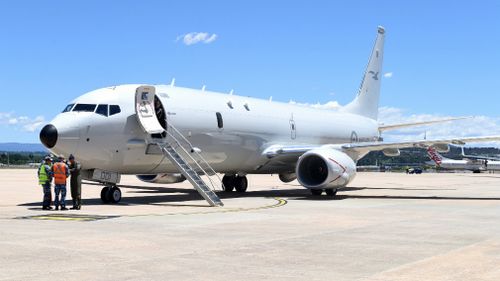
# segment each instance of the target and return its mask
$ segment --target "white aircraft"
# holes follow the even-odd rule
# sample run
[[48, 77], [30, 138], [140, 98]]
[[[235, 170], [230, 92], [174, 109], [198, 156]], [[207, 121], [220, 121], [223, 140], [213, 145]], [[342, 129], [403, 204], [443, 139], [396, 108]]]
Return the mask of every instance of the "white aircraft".
[[[381, 150], [387, 155], [399, 156], [399, 148], [432, 145], [444, 148], [449, 143], [496, 140], [500, 137], [486, 137], [385, 143], [380, 136], [383, 131], [405, 127], [429, 124], [449, 120], [442, 120], [407, 124], [381, 125], [377, 122], [385, 30], [379, 26], [374, 47], [358, 93], [353, 101], [337, 110], [322, 110], [309, 107], [220, 93], [176, 87], [173, 82], [169, 85], [123, 85], [94, 90], [75, 99], [40, 132], [40, 141], [55, 154], [74, 154], [81, 163], [84, 170], [83, 178], [100, 182], [107, 186], [102, 189], [101, 197], [104, 202], [118, 202], [122, 198], [118, 186], [121, 174], [135, 174], [143, 181], [161, 183], [174, 183], [187, 179], [211, 205], [222, 205], [216, 194], [209, 190], [218, 185], [228, 192], [233, 191], [245, 192], [248, 184], [246, 174], [278, 174], [281, 181], [288, 182], [297, 179], [300, 184], [316, 195], [326, 194], [335, 195], [338, 188], [346, 186], [356, 176], [356, 162], [370, 151]], [[221, 183], [210, 179], [202, 180], [201, 175], [225, 174]]]
[[462, 154], [464, 158], [460, 160], [450, 159], [443, 156], [437, 152], [431, 145], [427, 150], [428, 155], [435, 165], [442, 168], [446, 169], [459, 170], [469, 170], [475, 173], [480, 173], [481, 171], [492, 170], [500, 170], [500, 161], [496, 161], [488, 159], [483, 157], [475, 156], [468, 156], [464, 155], [462, 147]]

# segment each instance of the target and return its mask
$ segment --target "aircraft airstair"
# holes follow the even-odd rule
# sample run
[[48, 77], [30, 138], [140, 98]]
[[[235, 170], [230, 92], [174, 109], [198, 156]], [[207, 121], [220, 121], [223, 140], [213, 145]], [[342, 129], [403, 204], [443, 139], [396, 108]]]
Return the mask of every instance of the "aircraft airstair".
[[181, 173], [193, 186], [204, 199], [212, 206], [223, 206], [223, 203], [215, 192], [218, 186], [223, 187], [221, 179], [201, 155], [197, 148], [193, 147], [189, 141], [174, 127], [172, 125], [168, 125], [166, 132], [167, 134], [165, 138], [160, 139], [155, 143], [161, 148], [162, 152], [177, 168]]
[[211, 206], [223, 206], [222, 202], [215, 192], [217, 187], [224, 188], [220, 178], [206, 160], [202, 157], [198, 148], [193, 147], [191, 143], [184, 137], [180, 131], [170, 124], [160, 124], [159, 119], [165, 118], [158, 115], [163, 109], [162, 107], [156, 107], [155, 103], [162, 103], [156, 96], [156, 87], [148, 85], [144, 85], [137, 88], [135, 98], [136, 105], [135, 109], [137, 118], [139, 123], [146, 133], [152, 137], [148, 140], [148, 145], [146, 150], [146, 154], [162, 154], [166, 157], [176, 166], [179, 171]]

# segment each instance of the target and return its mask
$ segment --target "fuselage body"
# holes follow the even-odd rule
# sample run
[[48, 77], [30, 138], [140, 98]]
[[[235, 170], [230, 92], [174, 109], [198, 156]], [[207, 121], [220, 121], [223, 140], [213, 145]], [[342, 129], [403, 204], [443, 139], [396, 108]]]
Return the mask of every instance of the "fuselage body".
[[[293, 165], [265, 165], [270, 161], [263, 153], [266, 149], [274, 145], [290, 146], [336, 144], [366, 141], [375, 141], [379, 139], [378, 124], [374, 119], [340, 111], [317, 109], [305, 106], [226, 94], [162, 85], [156, 85], [156, 96], [160, 99], [166, 114], [166, 122], [179, 130], [193, 145], [201, 150], [203, 156], [215, 171], [222, 173], [284, 173], [293, 171]], [[121, 112], [110, 116], [99, 115], [94, 112], [76, 112], [72, 111], [61, 113], [51, 122], [58, 130], [57, 144], [50, 150], [56, 154], [76, 154], [84, 169], [101, 169], [126, 174], [150, 174], [179, 172], [164, 155], [146, 155], [146, 147], [155, 140], [141, 128], [136, 113], [135, 93], [138, 85], [124, 85], [95, 90], [76, 98], [71, 104], [97, 104], [119, 105]], [[364, 155], [355, 155], [355, 161]]]

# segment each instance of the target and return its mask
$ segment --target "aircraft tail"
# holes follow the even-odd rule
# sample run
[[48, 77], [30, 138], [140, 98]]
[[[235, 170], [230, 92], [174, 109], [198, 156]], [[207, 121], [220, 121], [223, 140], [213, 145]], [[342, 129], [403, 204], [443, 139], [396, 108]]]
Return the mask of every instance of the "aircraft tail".
[[355, 99], [350, 103], [343, 107], [343, 111], [364, 116], [377, 120], [378, 116], [378, 112], [380, 91], [380, 85], [382, 74], [383, 51], [384, 47], [385, 29], [379, 25], [377, 36], [374, 47], [361, 83], [359, 91]]
[[436, 149], [431, 146], [430, 145], [427, 149], [427, 153], [431, 160], [433, 160], [437, 166], [440, 166], [443, 160], [444, 160], [448, 159], [444, 157], [439, 154], [436, 150]]

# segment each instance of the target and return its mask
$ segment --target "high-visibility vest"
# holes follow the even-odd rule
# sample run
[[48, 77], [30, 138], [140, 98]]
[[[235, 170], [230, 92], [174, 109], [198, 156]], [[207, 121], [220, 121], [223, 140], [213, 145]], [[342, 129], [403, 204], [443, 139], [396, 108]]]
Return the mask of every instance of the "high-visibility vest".
[[66, 185], [67, 171], [67, 167], [64, 163], [58, 162], [53, 165], [54, 181], [55, 184], [59, 184]]
[[46, 164], [43, 163], [39, 168], [39, 184], [43, 185], [47, 183], [49, 180], [49, 175], [47, 173], [45, 168]]

